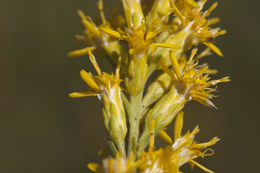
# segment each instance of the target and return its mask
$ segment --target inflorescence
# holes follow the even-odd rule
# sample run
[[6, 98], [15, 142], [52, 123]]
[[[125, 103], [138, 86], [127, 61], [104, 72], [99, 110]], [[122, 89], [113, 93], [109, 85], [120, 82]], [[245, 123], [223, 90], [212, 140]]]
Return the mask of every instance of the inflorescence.
[[[123, 0], [114, 7], [109, 18], [105, 17], [103, 10], [103, 1], [99, 0], [98, 3], [102, 24], [98, 25], [88, 16], [79, 10], [79, 15], [85, 28], [84, 35], [77, 35], [77, 39], [85, 43], [86, 47], [69, 53], [69, 56], [74, 57], [88, 55], [90, 60], [96, 71], [97, 75], [81, 70], [80, 75], [84, 82], [89, 86], [88, 90], [80, 92], [73, 92], [69, 96], [73, 98], [96, 96], [103, 104], [102, 112], [107, 134], [107, 141], [111, 156], [103, 160], [102, 164], [89, 163], [87, 167], [94, 172], [103, 173], [180, 173], [181, 166], [188, 163], [192, 166], [196, 166], [209, 173], [213, 172], [195, 161], [196, 158], [214, 155], [214, 151], [208, 147], [214, 145], [219, 140], [216, 136], [208, 142], [202, 143], [195, 142], [195, 136], [199, 131], [198, 126], [182, 135], [183, 119], [183, 109], [186, 103], [194, 100], [208, 107], [217, 108], [212, 101], [218, 83], [230, 81], [228, 77], [212, 80], [211, 76], [218, 71], [209, 68], [208, 64], [200, 62], [201, 58], [209, 55], [213, 52], [220, 56], [224, 56], [214, 42], [215, 38], [226, 33], [226, 31], [212, 26], [218, 22], [220, 18], [208, 18], [218, 3], [214, 3], [207, 10], [203, 8], [207, 0]], [[95, 56], [105, 57], [116, 71], [111, 74], [102, 71], [96, 61]], [[169, 144], [164, 148], [157, 149], [153, 146], [156, 134]], [[175, 119], [173, 140], [166, 132], [165, 128]], [[200, 52], [198, 48], [200, 44], [206, 48]], [[121, 6], [125, 14], [119, 13]]]

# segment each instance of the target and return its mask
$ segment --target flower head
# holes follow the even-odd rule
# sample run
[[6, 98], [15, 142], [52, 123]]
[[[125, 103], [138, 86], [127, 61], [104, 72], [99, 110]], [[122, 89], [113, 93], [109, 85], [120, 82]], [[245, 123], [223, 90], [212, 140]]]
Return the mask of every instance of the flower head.
[[[216, 84], [229, 81], [229, 77], [213, 80], [209, 76], [217, 71], [210, 69], [207, 64], [198, 64], [201, 58], [214, 52], [222, 57], [221, 51], [213, 44], [216, 37], [225, 34], [225, 30], [211, 26], [218, 22], [219, 18], [207, 19], [218, 3], [215, 3], [207, 10], [203, 10], [206, 0], [121, 0], [125, 18], [120, 13], [118, 4], [113, 10], [111, 17], [106, 20], [103, 9], [103, 1], [99, 0], [98, 3], [102, 24], [96, 25], [89, 16], [85, 16], [83, 12], [78, 11], [85, 29], [84, 36], [77, 36], [80, 40], [85, 42], [88, 47], [71, 52], [69, 55], [73, 57], [87, 54], [98, 75], [94, 75], [84, 70], [80, 71], [81, 78], [90, 88], [84, 92], [74, 92], [69, 95], [73, 98], [92, 96], [97, 96], [103, 104], [102, 112], [108, 136], [107, 142], [114, 157], [104, 159], [102, 165], [92, 164], [87, 165], [92, 171], [100, 173], [180, 173], [180, 168], [187, 163], [197, 166], [208, 173], [212, 172], [195, 161], [196, 158], [213, 155], [213, 149], [206, 148], [215, 144], [219, 139], [215, 137], [207, 143], [196, 143], [195, 136], [199, 131], [198, 125], [193, 131], [182, 135], [183, 117], [182, 109], [188, 101], [194, 100], [207, 106], [215, 107], [211, 100], [216, 92]], [[101, 57], [106, 57], [115, 69], [115, 73], [110, 74], [101, 71], [92, 52], [93, 51]], [[154, 146], [154, 138], [158, 134], [169, 144], [167, 147], [156, 150]], [[174, 119], [176, 117], [175, 124], [174, 140], [170, 138], [164, 130]], [[206, 50], [197, 55], [198, 45], [201, 44], [207, 46]], [[191, 55], [187, 58], [186, 53], [191, 51]], [[125, 89], [120, 89], [121, 82]], [[149, 151], [145, 150], [149, 144]], [[149, 78], [155, 75], [155, 79]], [[127, 135], [129, 139], [125, 140]], [[126, 154], [126, 145], [128, 148]]]
[[90, 89], [89, 91], [83, 92], [75, 92], [70, 94], [70, 97], [74, 98], [92, 96], [96, 96], [101, 99], [105, 94], [111, 102], [115, 102], [118, 101], [114, 99], [118, 98], [114, 96], [116, 96], [120, 97], [120, 84], [122, 80], [119, 77], [120, 70], [121, 58], [119, 58], [118, 65], [115, 74], [109, 74], [101, 71], [101, 70], [96, 61], [94, 56], [91, 51], [91, 49], [87, 49], [87, 53], [89, 54], [90, 60], [96, 71], [98, 75], [96, 76], [91, 76], [93, 75], [89, 72], [84, 71], [86, 70], [81, 70], [80, 73], [81, 77], [88, 86], [89, 84]]
[[103, 160], [102, 166], [98, 164], [94, 163], [90, 163], [88, 164], [88, 168], [92, 171], [98, 173], [136, 173], [135, 164], [133, 160], [132, 154], [129, 158], [126, 158], [124, 157], [118, 153], [117, 154], [115, 158], [107, 158]]
[[173, 25], [175, 29], [177, 27], [176, 26], [185, 28], [186, 32], [187, 33], [188, 33], [186, 40], [185, 47], [189, 48], [194, 45], [197, 45], [198, 43], [202, 43], [209, 47], [211, 49], [220, 56], [223, 56], [219, 49], [212, 43], [212, 39], [216, 38], [218, 36], [222, 35], [226, 33], [226, 31], [219, 28], [211, 28], [211, 24], [212, 25], [218, 22], [220, 20], [217, 18], [210, 19], [208, 20], [207, 18], [216, 7], [217, 7], [218, 3], [214, 3], [209, 9], [204, 12], [202, 11], [205, 3], [208, 1], [206, 0], [201, 0], [197, 2], [193, 0], [179, 0], [175, 3], [177, 4], [172, 3], [175, 13], [178, 18], [175, 19], [177, 20], [173, 20]]
[[[172, 140], [167, 134], [166, 132], [162, 131], [158, 134], [170, 144], [167, 147], [156, 150], [153, 149], [153, 142], [150, 142], [149, 151], [147, 152], [143, 152], [140, 156], [139, 161], [137, 161], [137, 165], [138, 165], [141, 172], [145, 172], [147, 170], [151, 170], [155, 167], [158, 172], [173, 173], [178, 173], [181, 166], [187, 163], [197, 166], [206, 172], [211, 173], [213, 172], [201, 165], [195, 161], [196, 158], [201, 157], [209, 156], [213, 155], [213, 149], [206, 148], [213, 145], [219, 140], [216, 136], [208, 142], [204, 143], [199, 143], [195, 142], [195, 136], [199, 131], [198, 125], [192, 132], [187, 131], [185, 135], [181, 136], [181, 134], [183, 123], [183, 111], [177, 117], [175, 123], [175, 128], [174, 143]], [[153, 138], [149, 140], [154, 141], [154, 136], [150, 136]]]
[[95, 59], [95, 58], [90, 49], [88, 49], [88, 53], [90, 58], [90, 60], [94, 67], [98, 75], [93, 77], [92, 74], [85, 71], [86, 70], [81, 70], [80, 73], [81, 77], [84, 81], [90, 87], [89, 91], [83, 92], [74, 92], [69, 95], [70, 97], [75, 98], [91, 96], [97, 96], [101, 100], [103, 100], [104, 105], [103, 114], [105, 125], [109, 135], [115, 142], [117, 146], [117, 150], [122, 152], [124, 155], [124, 139], [126, 135], [127, 131], [125, 112], [121, 98], [121, 91], [120, 84], [121, 80], [119, 77], [120, 70], [121, 58], [119, 58], [118, 63], [115, 74], [109, 74], [101, 71]]
[[198, 61], [202, 57], [200, 56], [195, 57], [196, 53], [197, 53], [197, 49], [193, 49], [189, 59], [187, 60], [186, 58], [182, 58], [178, 61], [173, 52], [170, 52], [170, 58], [172, 66], [172, 69], [171, 69], [164, 67], [163, 68], [171, 77], [177, 91], [182, 94], [189, 100], [193, 99], [204, 105], [209, 106], [215, 107], [211, 100], [214, 95], [212, 93], [216, 91], [216, 89], [212, 87], [219, 83], [223, 82], [227, 82], [230, 81], [228, 76], [217, 80], [210, 80], [209, 74], [213, 74], [217, 72], [214, 70], [209, 69], [208, 64], [198, 65]]

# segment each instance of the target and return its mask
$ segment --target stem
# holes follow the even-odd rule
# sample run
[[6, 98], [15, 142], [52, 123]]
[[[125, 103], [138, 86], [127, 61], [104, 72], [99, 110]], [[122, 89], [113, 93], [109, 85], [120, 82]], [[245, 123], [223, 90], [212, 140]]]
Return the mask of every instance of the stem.
[[139, 134], [139, 127], [141, 111], [141, 107], [142, 103], [141, 104], [143, 92], [138, 93], [140, 94], [135, 95], [131, 95], [130, 98], [130, 102], [128, 112], [130, 128], [128, 144], [128, 156], [134, 151], [135, 153], [138, 142]]
[[118, 142], [117, 146], [120, 153], [124, 156], [126, 156], [125, 145], [124, 141], [120, 141], [122, 142]]
[[113, 141], [109, 140], [107, 140], [107, 142], [111, 152], [112, 152], [113, 156], [116, 156], [117, 151], [118, 153], [116, 146]]
[[149, 130], [145, 130], [141, 136], [139, 142], [139, 146], [137, 152], [138, 155], [142, 153], [148, 144], [149, 142]]

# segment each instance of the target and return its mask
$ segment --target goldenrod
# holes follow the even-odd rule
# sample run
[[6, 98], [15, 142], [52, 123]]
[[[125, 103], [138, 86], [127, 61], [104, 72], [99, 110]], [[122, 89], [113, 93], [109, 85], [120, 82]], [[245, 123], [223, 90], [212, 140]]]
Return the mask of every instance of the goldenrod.
[[[182, 135], [183, 117], [183, 108], [188, 102], [193, 100], [209, 107], [215, 107], [212, 101], [218, 83], [230, 81], [228, 77], [215, 80], [211, 80], [211, 75], [218, 71], [209, 68], [208, 63], [200, 64], [200, 59], [214, 52], [220, 56], [224, 56], [214, 42], [215, 38], [226, 33], [227, 31], [211, 27], [218, 22], [219, 18], [207, 19], [217, 6], [216, 2], [207, 10], [203, 10], [206, 0], [121, 0], [124, 16], [119, 11], [119, 4], [114, 8], [110, 17], [106, 18], [103, 9], [103, 1], [99, 0], [98, 3], [102, 24], [98, 25], [93, 22], [91, 18], [78, 11], [85, 29], [83, 36], [76, 37], [86, 43], [86, 47], [69, 53], [71, 57], [88, 55], [97, 73], [96, 77], [82, 69], [80, 74], [90, 88], [88, 91], [70, 93], [71, 98], [90, 96], [96, 96], [103, 102], [103, 116], [106, 129], [108, 133], [107, 139], [109, 146], [114, 157], [104, 159], [102, 165], [91, 163], [87, 166], [94, 172], [110, 173], [180, 173], [181, 166], [187, 163], [197, 166], [206, 172], [213, 172], [194, 160], [199, 157], [209, 156], [213, 154], [213, 149], [206, 148], [215, 144], [219, 139], [215, 137], [207, 143], [198, 143], [194, 141], [195, 136], [199, 131], [198, 126], [192, 131]], [[106, 57], [115, 69], [114, 75], [102, 72], [92, 52], [101, 57]], [[156, 135], [161, 137], [169, 144], [166, 148], [155, 149], [154, 140]], [[175, 126], [174, 139], [170, 138], [164, 130], [175, 118]], [[207, 46], [205, 50], [199, 53], [198, 47], [200, 44]], [[149, 150], [145, 150], [149, 144]]]

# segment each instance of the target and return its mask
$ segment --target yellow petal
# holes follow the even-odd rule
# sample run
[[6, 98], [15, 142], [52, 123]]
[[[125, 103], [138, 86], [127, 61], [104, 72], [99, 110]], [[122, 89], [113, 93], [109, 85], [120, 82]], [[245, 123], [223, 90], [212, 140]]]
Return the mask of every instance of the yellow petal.
[[90, 17], [87, 18], [84, 13], [80, 10], [79, 9], [78, 13], [82, 20], [83, 25], [85, 26], [86, 30], [92, 34], [97, 36], [101, 36], [101, 32], [100, 31], [96, 26], [91, 20]]
[[97, 63], [95, 58], [91, 50], [88, 50], [89, 57], [91, 62], [95, 69], [99, 76], [100, 74], [101, 76], [101, 70]]
[[162, 138], [160, 139], [162, 139], [166, 142], [171, 145], [172, 143], [173, 145], [173, 142], [170, 136], [163, 130], [162, 130], [160, 131], [159, 131], [158, 135], [160, 135], [158, 136]]
[[74, 98], [79, 98], [91, 96], [97, 96], [97, 94], [93, 92], [72, 92], [74, 93], [70, 93], [69, 96], [69, 97]]
[[220, 20], [220, 19], [216, 17], [216, 18], [209, 19], [208, 21], [207, 21], [209, 26], [212, 25], [213, 25], [219, 22]]
[[197, 91], [196, 90], [192, 90], [191, 93], [193, 95], [195, 95], [203, 97], [208, 99], [212, 99], [212, 97], [209, 93]]
[[216, 80], [213, 80], [209, 82], [208, 81], [208, 86], [213, 86], [219, 83], [224, 82], [229, 82], [230, 81], [229, 76]]
[[207, 11], [207, 15], [211, 15], [209, 14], [217, 7], [218, 3], [219, 2], [215, 2]]
[[96, 48], [94, 47], [87, 47], [85, 48], [73, 51], [68, 54], [68, 56], [73, 57], [81, 56], [87, 54], [89, 50], [93, 50]]
[[212, 138], [209, 142], [202, 143], [198, 143], [197, 145], [197, 143], [192, 145], [192, 147], [200, 149], [208, 147], [213, 145], [217, 143], [220, 139], [216, 137]]
[[181, 76], [179, 64], [176, 57], [175, 56], [173, 51], [170, 51], [170, 56], [171, 62], [173, 66], [173, 69], [177, 76], [177, 78], [180, 78]]
[[91, 74], [87, 73], [86, 71], [82, 69], [80, 72], [81, 77], [93, 90], [98, 91], [100, 90], [99, 87], [93, 79]]
[[152, 46], [157, 47], [161, 47], [166, 48], [177, 49], [181, 47], [178, 46], [173, 44], [163, 43], [153, 43]]
[[174, 137], [175, 142], [181, 135], [183, 124], [183, 118], [184, 112], [180, 112], [177, 116], [175, 122]]
[[91, 171], [96, 172], [99, 166], [98, 164], [94, 163], [90, 163], [89, 162], [88, 167]]
[[205, 48], [207, 49], [203, 50], [200, 54], [195, 57], [195, 59], [200, 59], [206, 56], [208, 56], [212, 54], [210, 49], [209, 48]]
[[214, 45], [213, 43], [209, 42], [203, 42], [203, 44], [204, 44], [208, 47], [218, 55], [222, 57], [223, 55], [219, 48]]
[[198, 167], [208, 173], [214, 173], [214, 172], [206, 168], [197, 162], [193, 161], [195, 160], [190, 160], [190, 162]]
[[100, 14], [103, 24], [104, 24], [108, 21], [106, 21], [103, 9], [103, 0], [99, 0], [98, 3], [98, 7]]
[[179, 18], [184, 24], [184, 17], [179, 10], [173, 1], [170, 1], [172, 6], [174, 9], [175, 14], [179, 17]]
[[191, 62], [192, 62], [194, 57], [198, 50], [197, 48], [194, 48], [191, 53], [189, 60], [187, 64], [191, 64]]
[[101, 30], [106, 33], [110, 35], [119, 39], [122, 39], [122, 37], [120, 33], [107, 27], [100, 27]]
[[196, 8], [197, 8], [201, 7], [193, 0], [186, 0], [189, 4]]
[[193, 98], [192, 99], [208, 107], [212, 107], [216, 109], [218, 108], [213, 104], [213, 102], [206, 98], [201, 96], [195, 95], [191, 97]]
[[199, 126], [197, 125], [191, 133], [191, 134], [189, 135], [194, 136], [199, 132]]

